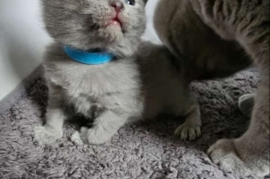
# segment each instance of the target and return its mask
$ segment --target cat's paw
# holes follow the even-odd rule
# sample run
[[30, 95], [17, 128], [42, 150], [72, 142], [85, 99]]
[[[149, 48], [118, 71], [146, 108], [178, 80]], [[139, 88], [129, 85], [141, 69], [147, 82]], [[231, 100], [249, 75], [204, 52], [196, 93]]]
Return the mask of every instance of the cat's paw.
[[[235, 145], [234, 140], [222, 139], [217, 142], [209, 148], [208, 153], [211, 159], [215, 164], [219, 165], [221, 169], [233, 172], [242, 175], [247, 175], [254, 174], [258, 176], [263, 176], [269, 173], [269, 166], [263, 167], [264, 166], [260, 166], [264, 163], [257, 160], [259, 159], [254, 157], [259, 157], [257, 156], [252, 156], [255, 158], [251, 161], [253, 162], [245, 163], [239, 156], [239, 151], [237, 151]], [[249, 157], [253, 157], [251, 156], [246, 156]], [[245, 156], [245, 154], [242, 155]]]
[[[94, 127], [89, 129], [89, 128], [82, 127], [80, 131], [80, 137], [83, 142], [83, 143], [88, 144], [102, 144], [108, 141], [109, 141], [112, 136], [112, 135], [103, 130]], [[76, 135], [75, 133], [75, 137], [76, 139]]]
[[59, 131], [51, 127], [45, 126], [38, 126], [34, 128], [34, 140], [38, 142], [40, 145], [51, 144], [56, 141], [56, 140], [61, 138], [63, 134], [63, 133], [60, 129]]
[[186, 122], [185, 123], [179, 126], [175, 131], [175, 135], [180, 136], [181, 139], [184, 140], [194, 140], [201, 135], [201, 132], [200, 125], [190, 123]]
[[250, 118], [252, 113], [252, 111], [255, 101], [254, 102], [255, 98], [255, 94], [247, 94], [243, 95], [239, 98], [238, 103], [238, 107], [240, 110], [245, 116]]
[[83, 145], [84, 143], [82, 140], [80, 136], [80, 133], [77, 131], [75, 131], [72, 135], [70, 139], [71, 139], [71, 141], [78, 145]]

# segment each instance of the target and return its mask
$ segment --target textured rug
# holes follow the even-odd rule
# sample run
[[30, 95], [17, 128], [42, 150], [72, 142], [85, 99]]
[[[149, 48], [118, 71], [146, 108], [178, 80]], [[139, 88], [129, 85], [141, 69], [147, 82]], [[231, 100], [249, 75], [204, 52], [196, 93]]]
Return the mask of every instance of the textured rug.
[[247, 178], [252, 179], [256, 176], [241, 176], [222, 170], [211, 162], [205, 152], [209, 146], [219, 139], [226, 137], [231, 138], [240, 136], [244, 132], [249, 121], [237, 108], [237, 100], [240, 95], [251, 92], [255, 90], [258, 82], [258, 77], [257, 73], [245, 71], [225, 80], [214, 81], [210, 81], [192, 84], [191, 88], [197, 96], [200, 104], [203, 124], [202, 132], [202, 136], [194, 142], [185, 142], [174, 136], [173, 131], [184, 120], [165, 116], [161, 117], [152, 123], [139, 123], [121, 128], [108, 144], [97, 146], [77, 146], [70, 141], [71, 134], [75, 128], [70, 124], [65, 126], [65, 133], [63, 138], [52, 145], [43, 147], [39, 146], [33, 140], [33, 127], [41, 124], [44, 119], [44, 115], [47, 97], [47, 89], [42, 78], [37, 79], [33, 86], [26, 90], [28, 92], [14, 104], [11, 108], [0, 115], [0, 178], [3, 179], [70, 179], [84, 178], [93, 179], [175, 179], [234, 179]]

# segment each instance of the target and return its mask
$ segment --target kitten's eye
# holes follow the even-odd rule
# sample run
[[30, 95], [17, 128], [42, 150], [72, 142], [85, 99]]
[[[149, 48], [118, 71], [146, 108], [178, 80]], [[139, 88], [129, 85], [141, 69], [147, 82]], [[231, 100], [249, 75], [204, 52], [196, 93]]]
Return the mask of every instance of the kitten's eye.
[[126, 4], [127, 3], [130, 5], [134, 6], [135, 4], [135, 0], [126, 0]]

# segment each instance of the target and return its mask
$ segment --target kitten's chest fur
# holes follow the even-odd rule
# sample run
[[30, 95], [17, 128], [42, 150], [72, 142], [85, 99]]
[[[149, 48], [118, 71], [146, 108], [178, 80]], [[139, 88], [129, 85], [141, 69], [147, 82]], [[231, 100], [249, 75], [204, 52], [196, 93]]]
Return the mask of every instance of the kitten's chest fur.
[[130, 62], [109, 62], [108, 64], [96, 65], [91, 65], [75, 64], [78, 62], [70, 62], [64, 66], [64, 65], [59, 64], [59, 66], [55, 68], [53, 73], [51, 70], [53, 82], [60, 86], [62, 86], [69, 95], [73, 96], [77, 94], [85, 93], [91, 96], [98, 96], [103, 95], [109, 93], [116, 93], [116, 92], [128, 90], [133, 88], [137, 88], [136, 80], [139, 79], [139, 75], [136, 69], [138, 67]]
[[46, 78], [48, 82], [61, 87], [61, 94], [63, 97], [66, 104], [71, 105], [75, 108], [76, 112], [82, 113], [83, 115], [88, 116], [92, 115], [93, 113], [92, 109], [100, 109], [98, 110], [107, 109], [118, 110], [125, 107], [126, 105], [131, 106], [135, 106], [139, 101], [133, 99], [140, 99], [140, 79], [137, 65], [134, 60], [129, 58], [116, 60], [105, 64], [97, 65], [85, 65], [71, 60], [66, 55], [62, 54], [61, 57], [57, 56], [54, 58], [49, 58], [45, 63]]

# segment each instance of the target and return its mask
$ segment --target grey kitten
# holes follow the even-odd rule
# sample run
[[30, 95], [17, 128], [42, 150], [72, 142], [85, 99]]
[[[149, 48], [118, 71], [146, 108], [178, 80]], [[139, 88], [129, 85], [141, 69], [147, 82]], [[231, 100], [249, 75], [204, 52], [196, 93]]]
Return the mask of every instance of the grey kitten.
[[[69, 117], [69, 113], [77, 113], [86, 118], [95, 119], [92, 128], [83, 127], [80, 131], [73, 134], [71, 140], [80, 144], [85, 143], [100, 144], [109, 140], [123, 124], [139, 118], [153, 119], [162, 112], [168, 112], [177, 116], [186, 116], [186, 122], [176, 129], [175, 133], [185, 140], [192, 140], [199, 136], [201, 124], [199, 106], [196, 100], [188, 90], [186, 80], [177, 76], [177, 71], [168, 58], [174, 61], [174, 58], [166, 48], [145, 42], [140, 42], [140, 37], [144, 31], [145, 27], [144, 2], [140, 0], [115, 0], [109, 1], [83, 0], [79, 1], [69, 0], [48, 0], [43, 2], [44, 6], [44, 17], [47, 29], [56, 42], [51, 45], [47, 52], [44, 65], [47, 82], [49, 89], [49, 102], [46, 117], [46, 124], [35, 128], [35, 139], [41, 144], [49, 144], [62, 137], [63, 133], [62, 127], [65, 120]], [[85, 65], [72, 61], [64, 52], [63, 45], [68, 45], [81, 50], [101, 49], [115, 54], [117, 60], [101, 65]], [[110, 24], [117, 10], [121, 24]]]
[[[254, 173], [260, 176], [269, 174], [270, 163], [269, 138], [269, 89], [270, 23], [270, 0], [160, 0], [157, 7], [155, 17], [155, 27], [160, 38], [166, 46], [178, 59], [176, 65], [183, 69], [180, 74], [189, 77], [190, 81], [198, 79], [208, 79], [228, 76], [246, 68], [253, 63], [257, 65], [261, 74], [261, 80], [255, 100], [250, 127], [240, 138], [234, 139], [224, 139], [219, 141], [211, 147], [208, 152], [214, 163], [218, 164], [224, 169], [236, 172], [242, 174], [247, 174]], [[247, 107], [251, 109], [253, 99], [249, 97], [249, 101]], [[241, 108], [245, 105], [241, 103]]]
[[[84, 127], [80, 132], [80, 138], [86, 143], [91, 143], [98, 144], [103, 143], [110, 139], [117, 131], [122, 126], [132, 117], [137, 118], [141, 117], [143, 110], [143, 101], [141, 97], [141, 87], [140, 76], [137, 64], [133, 56], [138, 47], [140, 41], [140, 37], [143, 33], [145, 29], [145, 14], [144, 9], [145, 3], [141, 0], [43, 0], [44, 18], [47, 30], [55, 41], [48, 49], [46, 55], [44, 65], [46, 79], [49, 90], [49, 99], [46, 116], [46, 125], [35, 127], [35, 139], [41, 144], [49, 144], [62, 137], [63, 133], [62, 127], [64, 122], [68, 117], [68, 110], [73, 109], [75, 113], [79, 114], [87, 118], [91, 118], [94, 110], [99, 112], [95, 116], [93, 127], [89, 129]], [[108, 52], [114, 54], [115, 59], [108, 63], [100, 65], [85, 65], [71, 60], [64, 51], [63, 46], [65, 45], [85, 51], [97, 50]]]

